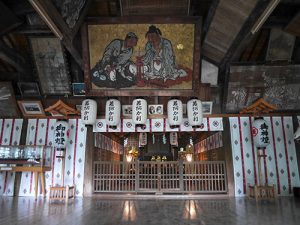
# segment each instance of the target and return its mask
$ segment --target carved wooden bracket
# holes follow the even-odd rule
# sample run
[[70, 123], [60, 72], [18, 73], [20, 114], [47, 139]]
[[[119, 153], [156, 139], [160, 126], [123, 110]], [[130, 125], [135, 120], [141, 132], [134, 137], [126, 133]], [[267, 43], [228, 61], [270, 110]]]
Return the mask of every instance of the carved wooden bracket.
[[52, 116], [61, 116], [76, 115], [80, 115], [80, 112], [75, 109], [74, 109], [63, 102], [64, 101], [58, 100], [56, 103], [49, 107], [45, 109], [45, 112], [49, 112]]
[[262, 98], [260, 98], [251, 105], [247, 107], [240, 111], [240, 114], [251, 114], [258, 115], [264, 113], [268, 113], [273, 111], [277, 109], [277, 107], [273, 105], [272, 105], [267, 102]]

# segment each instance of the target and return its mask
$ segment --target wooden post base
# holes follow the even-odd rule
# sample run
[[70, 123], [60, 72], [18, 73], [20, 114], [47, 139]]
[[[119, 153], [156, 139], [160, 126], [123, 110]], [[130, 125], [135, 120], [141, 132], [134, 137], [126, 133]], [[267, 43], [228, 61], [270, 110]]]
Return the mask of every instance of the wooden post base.
[[274, 199], [275, 197], [275, 186], [260, 186], [256, 185], [254, 186], [249, 186], [249, 197], [252, 197], [256, 199], [256, 200], [269, 199]]
[[65, 200], [67, 203], [69, 199], [74, 199], [75, 197], [75, 186], [70, 186], [66, 185], [68, 186], [54, 187], [51, 186], [50, 189], [49, 200]]

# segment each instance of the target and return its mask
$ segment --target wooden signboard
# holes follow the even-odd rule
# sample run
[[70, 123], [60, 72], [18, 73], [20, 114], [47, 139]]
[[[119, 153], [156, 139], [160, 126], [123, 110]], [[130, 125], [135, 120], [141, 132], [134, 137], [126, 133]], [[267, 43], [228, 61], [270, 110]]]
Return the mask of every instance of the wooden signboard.
[[226, 112], [235, 113], [247, 107], [260, 98], [262, 98], [274, 106], [279, 110], [300, 110], [300, 65], [276, 66], [259, 65], [251, 66], [241, 66], [231, 66], [230, 69], [226, 107]]
[[31, 37], [30, 41], [33, 53], [35, 64], [43, 94], [48, 95], [52, 95], [71, 94], [70, 86], [70, 82], [68, 74], [68, 70], [61, 43], [58, 38], [50, 37]]

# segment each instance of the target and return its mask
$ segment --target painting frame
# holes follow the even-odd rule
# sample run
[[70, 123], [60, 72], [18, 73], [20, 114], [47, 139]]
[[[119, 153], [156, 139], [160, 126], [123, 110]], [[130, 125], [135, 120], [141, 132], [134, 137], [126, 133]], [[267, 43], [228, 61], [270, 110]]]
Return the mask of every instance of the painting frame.
[[148, 115], [153, 118], [156, 117], [162, 117], [164, 113], [164, 109], [163, 104], [151, 104], [149, 105], [148, 106]]
[[203, 101], [202, 104], [202, 111], [204, 115], [207, 115], [212, 114], [212, 110], [213, 102], [211, 101]]
[[45, 112], [42, 105], [41, 101], [35, 100], [21, 100], [23, 101], [18, 101], [18, 104], [21, 111], [24, 117], [41, 117], [45, 116]]
[[72, 86], [73, 96], [85, 96], [85, 83], [72, 83]]
[[298, 72], [300, 69], [300, 65], [295, 64], [283, 65], [254, 64], [232, 63], [228, 71], [228, 80], [226, 94], [223, 96], [225, 97], [224, 108], [226, 113], [237, 113], [249, 106], [259, 99], [262, 98], [270, 104], [276, 106], [278, 110], [282, 110], [295, 111], [299, 110], [300, 94], [299, 81], [300, 83], [300, 75]]
[[[152, 95], [157, 96], [200, 96], [200, 66], [198, 62], [200, 61], [201, 26], [201, 17], [195, 17], [191, 18], [187, 17], [174, 17], [170, 18], [160, 17], [127, 17], [123, 18], [113, 18], [91, 19], [86, 22], [82, 27], [81, 33], [82, 35], [83, 57], [84, 67], [84, 81], [86, 84], [86, 95], [93, 96], [148, 96]], [[190, 81], [192, 87], [182, 88], [174, 89], [154, 87], [148, 89], [144, 88], [108, 88], [104, 87], [99, 88], [95, 88], [95, 85], [92, 81], [91, 74], [92, 67], [90, 63], [91, 59], [91, 48], [89, 45], [89, 40], [93, 38], [89, 34], [89, 26], [102, 26], [132, 25], [144, 25], [149, 27], [152, 24], [156, 24], [157, 26], [164, 25], [188, 24], [193, 26], [194, 32], [193, 40], [194, 40], [192, 51], [192, 57], [191, 61], [192, 65], [192, 73]], [[176, 48], [182, 47], [184, 46], [176, 43], [175, 44], [172, 49]], [[140, 38], [144, 38], [145, 34]]]
[[270, 62], [275, 61], [286, 61], [290, 62], [292, 57], [293, 52], [296, 38], [295, 36], [278, 28], [272, 28], [270, 34], [267, 50], [266, 55], [266, 61]]
[[125, 117], [131, 117], [132, 115], [132, 105], [122, 105], [122, 115]]
[[66, 58], [63, 45], [59, 39], [55, 37], [51, 36], [29, 36], [28, 39], [31, 49], [33, 53], [32, 55], [35, 69], [39, 79], [40, 89], [43, 95], [70, 95], [71, 93], [70, 80], [68, 64]]
[[22, 97], [40, 97], [41, 95], [39, 88], [39, 86], [37, 82], [18, 82], [17, 84], [20, 91]]

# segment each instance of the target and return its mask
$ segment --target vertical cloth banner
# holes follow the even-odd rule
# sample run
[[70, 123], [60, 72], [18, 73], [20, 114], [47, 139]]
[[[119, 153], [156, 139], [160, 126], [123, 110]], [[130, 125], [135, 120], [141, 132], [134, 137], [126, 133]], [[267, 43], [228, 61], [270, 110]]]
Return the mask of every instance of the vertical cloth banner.
[[[270, 143], [265, 150], [266, 158], [261, 160], [261, 168], [262, 184], [275, 185], [277, 193], [282, 196], [287, 196], [292, 195], [292, 187], [300, 185], [297, 160], [296, 155], [295, 143], [293, 139], [293, 126], [292, 117], [264, 117], [264, 119], [268, 125], [268, 131]], [[252, 117], [229, 117], [230, 127], [232, 151], [234, 173], [235, 191], [235, 196], [245, 196], [248, 190], [248, 186], [256, 184], [259, 176], [258, 171], [257, 149], [254, 145], [251, 135], [251, 129], [254, 118]]]
[[[0, 145], [19, 145], [21, 134], [23, 122], [23, 119], [0, 119]], [[16, 173], [12, 172], [1, 171], [0, 174], [0, 196], [13, 196], [14, 194], [14, 188], [15, 174]]]
[[[76, 192], [76, 196], [82, 196], [83, 192], [84, 169], [86, 138], [86, 127], [82, 124], [80, 119], [69, 119], [68, 121], [70, 129], [70, 137], [66, 147], [65, 170], [65, 179], [64, 181], [65, 185], [71, 185], [75, 184]], [[54, 134], [54, 124], [56, 123], [56, 119], [29, 119], [28, 124], [26, 140], [26, 144], [31, 145], [44, 145], [53, 146]], [[62, 162], [60, 158], [56, 158], [54, 149], [52, 149], [52, 170], [45, 173], [46, 189], [46, 193], [49, 194], [49, 188], [52, 184], [54, 186], [61, 185], [61, 170]], [[34, 196], [34, 183], [30, 172], [23, 172], [22, 175], [19, 196]], [[39, 182], [38, 193], [41, 194], [40, 187], [40, 180]]]

